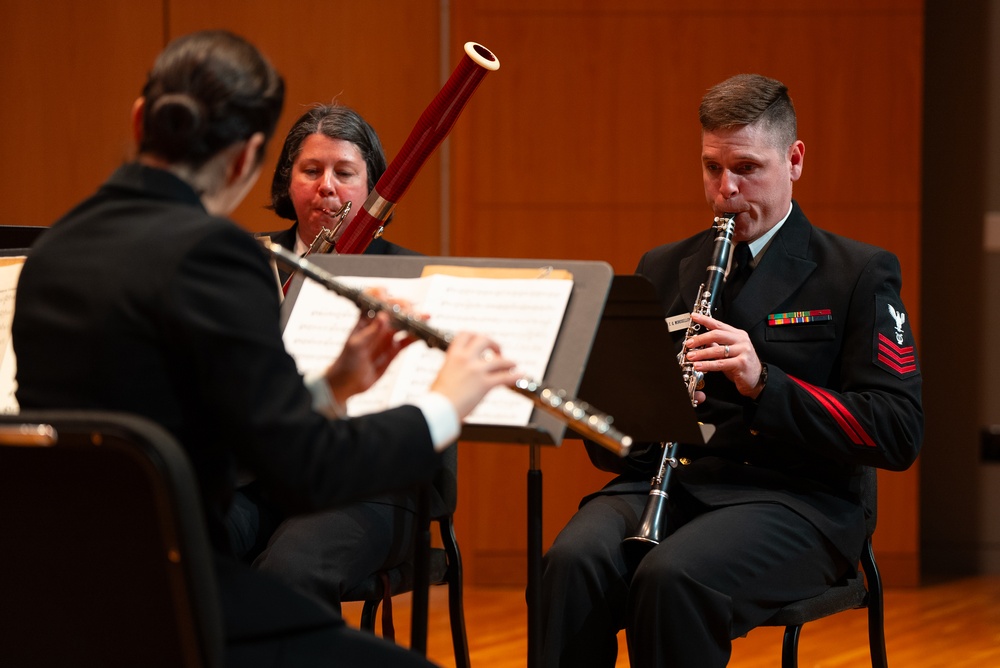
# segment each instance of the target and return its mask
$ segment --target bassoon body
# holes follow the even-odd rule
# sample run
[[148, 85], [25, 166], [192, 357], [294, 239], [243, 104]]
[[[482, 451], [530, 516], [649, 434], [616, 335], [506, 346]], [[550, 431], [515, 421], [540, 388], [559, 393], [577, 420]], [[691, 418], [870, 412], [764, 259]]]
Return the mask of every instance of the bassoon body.
[[[400, 151], [387, 167], [362, 207], [338, 236], [337, 232], [351, 208], [350, 201], [339, 212], [329, 212], [330, 217], [339, 219], [337, 226], [331, 230], [323, 227], [304, 256], [315, 253], [362, 254], [373, 240], [381, 236], [385, 224], [396, 206], [427, 159], [448, 134], [473, 93], [487, 73], [499, 69], [499, 60], [490, 50], [474, 42], [467, 42], [464, 46], [465, 54], [445, 84], [420, 117]], [[293, 268], [282, 289], [285, 294], [295, 273]]]
[[[623, 547], [635, 557], [640, 558], [665, 537], [667, 529], [666, 506], [674, 470], [679, 463], [677, 442], [662, 443], [663, 451], [658, 471], [651, 482], [651, 489], [636, 532], [623, 540]], [[699, 287], [691, 313], [711, 316], [726, 280], [732, 255], [736, 213], [714, 218], [713, 227], [715, 234], [712, 258], [707, 268], [705, 281]], [[686, 357], [687, 341], [701, 332], [701, 326], [692, 319], [689, 323], [682, 346], [677, 358], [692, 405], [696, 406], [695, 391], [704, 387], [704, 373], [696, 370]]]
[[400, 151], [388, 166], [356, 216], [348, 223], [336, 244], [336, 252], [340, 254], [361, 254], [372, 241], [380, 236], [385, 222], [428, 157], [447, 136], [467, 102], [487, 73], [499, 69], [499, 61], [493, 53], [476, 42], [467, 42], [464, 46], [465, 54], [443, 87], [422, 114]]
[[[632, 439], [613, 426], [613, 418], [595, 409], [585, 402], [567, 395], [565, 391], [547, 386], [540, 382], [523, 376], [518, 378], [511, 389], [529, 398], [538, 407], [557, 418], [582, 436], [595, 442], [623, 457], [627, 455], [632, 445]], [[393, 326], [423, 341], [430, 347], [445, 351], [453, 338], [453, 334], [432, 327], [424, 320], [407, 313], [397, 306], [375, 298], [361, 289], [348, 286], [313, 262], [277, 244], [265, 240], [265, 245], [276, 259], [293, 268], [337, 294], [351, 301], [363, 311], [373, 315], [383, 311], [390, 316]]]

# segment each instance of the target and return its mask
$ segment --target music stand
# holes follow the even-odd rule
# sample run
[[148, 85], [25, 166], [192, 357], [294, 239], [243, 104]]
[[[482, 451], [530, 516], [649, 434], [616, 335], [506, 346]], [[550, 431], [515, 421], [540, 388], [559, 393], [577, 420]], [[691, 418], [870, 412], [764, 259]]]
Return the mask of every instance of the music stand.
[[41, 226], [0, 225], [0, 256], [26, 255], [28, 250], [42, 233], [49, 228]]
[[[613, 280], [579, 391], [580, 398], [599, 406], [615, 417], [615, 425], [638, 442], [682, 442], [688, 444], [704, 444], [714, 430], [711, 425], [700, 425], [680, 374], [680, 369], [662, 306], [650, 281], [642, 275], [615, 275]], [[623, 380], [632, 391], [624, 392], [622, 386]]]
[[[613, 276], [612, 268], [605, 262], [592, 261], [408, 256], [312, 255], [309, 259], [334, 275], [413, 278], [419, 277], [426, 265], [448, 265], [484, 268], [549, 268], [569, 271], [573, 277], [573, 289], [545, 375], [546, 384], [563, 389], [571, 395], [576, 395], [604, 307]], [[539, 599], [540, 568], [542, 545], [542, 485], [540, 463], [540, 445], [560, 445], [566, 432], [566, 424], [535, 407], [526, 427], [472, 424], [463, 425], [460, 440], [525, 444], [529, 447], [528, 494], [528, 631], [529, 659], [540, 648], [537, 613], [539, 607], [531, 602]], [[427, 607], [426, 573], [418, 573], [416, 568], [412, 604], [414, 612]], [[282, 306], [282, 329], [286, 325], [304, 278], [300, 275], [294, 278]], [[412, 629], [411, 648], [426, 652], [426, 629], [417, 629], [415, 623]], [[429, 535], [418, 537], [417, 553], [429, 548]], [[599, 404], [593, 403], [600, 410], [606, 410]]]
[[[714, 426], [699, 424], [683, 381], [662, 306], [649, 279], [639, 275], [614, 275], [578, 394], [580, 399], [597, 406], [614, 417], [616, 427], [639, 443], [682, 442], [688, 444], [704, 444], [714, 432]], [[542, 621], [533, 610], [540, 610], [541, 603], [540, 581], [541, 571], [541, 514], [532, 530], [538, 536], [529, 540], [529, 569], [528, 604], [529, 618], [528, 667], [542, 667], [541, 646]], [[541, 484], [539, 471], [535, 481], [529, 471], [529, 499], [536, 493], [540, 509]], [[591, 457], [616, 457], [608, 451], [592, 447], [587, 449]]]

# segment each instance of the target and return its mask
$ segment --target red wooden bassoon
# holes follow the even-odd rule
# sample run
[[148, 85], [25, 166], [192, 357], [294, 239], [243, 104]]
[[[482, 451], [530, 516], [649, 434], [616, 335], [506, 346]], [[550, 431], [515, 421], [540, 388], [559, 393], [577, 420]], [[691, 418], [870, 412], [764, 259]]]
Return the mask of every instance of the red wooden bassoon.
[[402, 148], [378, 181], [359, 212], [349, 223], [336, 243], [335, 252], [342, 254], [361, 254], [375, 238], [381, 235], [384, 224], [428, 157], [446, 137], [469, 99], [487, 73], [499, 69], [499, 61], [494, 54], [480, 44], [468, 41], [464, 46], [465, 54], [441, 90], [424, 111]]

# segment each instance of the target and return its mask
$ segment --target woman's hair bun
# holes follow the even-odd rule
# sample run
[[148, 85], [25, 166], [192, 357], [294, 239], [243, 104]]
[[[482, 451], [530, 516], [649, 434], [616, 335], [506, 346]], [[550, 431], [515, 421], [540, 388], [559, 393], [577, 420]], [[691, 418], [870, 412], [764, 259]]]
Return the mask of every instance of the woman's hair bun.
[[202, 31], [180, 37], [171, 42], [158, 57], [148, 76], [142, 95], [146, 102], [139, 152], [153, 154], [172, 163], [181, 163], [196, 170], [222, 150], [259, 132], [265, 136], [258, 153], [260, 159], [267, 139], [273, 134], [284, 100], [284, 82], [280, 75], [254, 46], [241, 37], [225, 31]]
[[197, 99], [186, 93], [167, 93], [155, 99], [146, 111], [146, 126], [152, 135], [158, 138], [156, 151], [168, 159], [180, 158], [188, 154], [190, 150], [197, 146], [206, 126], [206, 111]]

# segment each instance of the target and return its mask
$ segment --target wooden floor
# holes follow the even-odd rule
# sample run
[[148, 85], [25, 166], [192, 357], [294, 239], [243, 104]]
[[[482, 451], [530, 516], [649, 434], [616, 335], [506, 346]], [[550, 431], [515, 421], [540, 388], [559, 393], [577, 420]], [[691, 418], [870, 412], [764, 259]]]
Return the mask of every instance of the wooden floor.
[[[1000, 575], [952, 580], [914, 588], [886, 589], [886, 640], [889, 663], [894, 668], [1000, 668]], [[526, 664], [526, 609], [523, 589], [466, 587], [465, 610], [473, 667], [478, 668], [523, 668]], [[805, 626], [800, 641], [800, 668], [858, 668], [871, 665], [868, 657], [866, 612], [851, 611]], [[780, 665], [781, 629], [759, 628], [735, 642], [730, 668], [772, 668]], [[428, 657], [446, 668], [453, 667], [445, 587], [434, 587], [431, 592], [431, 611]], [[394, 615], [398, 640], [408, 645], [410, 620], [409, 595], [395, 598]], [[361, 607], [349, 603], [344, 610], [348, 622], [357, 625]], [[621, 633], [618, 668], [629, 666]]]

